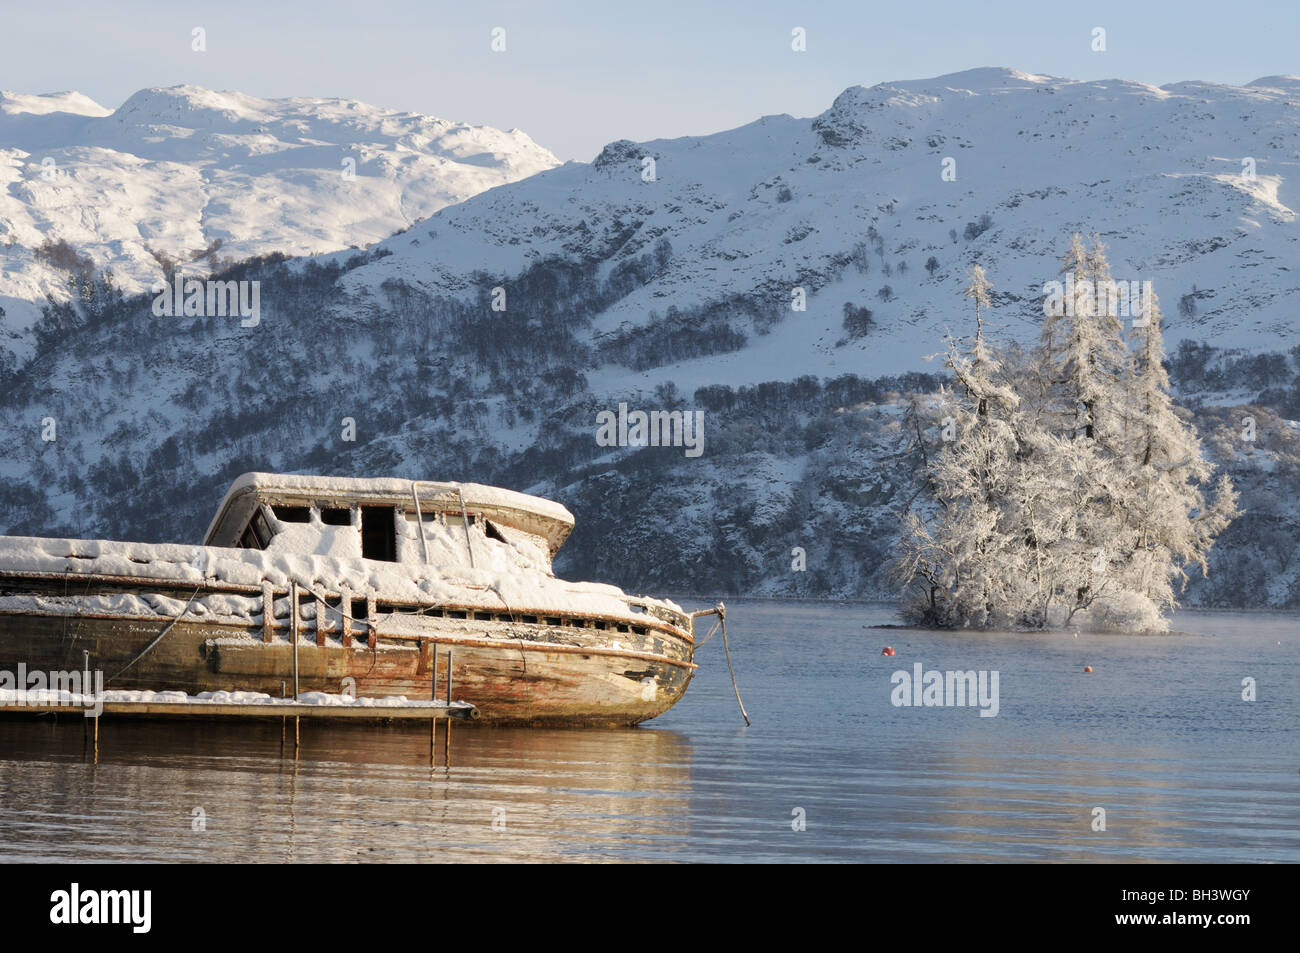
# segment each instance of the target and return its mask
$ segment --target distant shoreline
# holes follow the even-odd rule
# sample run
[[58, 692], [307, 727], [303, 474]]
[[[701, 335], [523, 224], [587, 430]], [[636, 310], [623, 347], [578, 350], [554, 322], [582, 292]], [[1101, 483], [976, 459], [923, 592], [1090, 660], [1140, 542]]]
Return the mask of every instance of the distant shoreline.
[[[897, 610], [897, 603], [888, 600], [851, 598], [838, 596], [814, 597], [757, 595], [702, 595], [674, 593], [667, 593], [666, 597], [678, 602], [693, 601], [714, 605], [721, 601], [733, 600], [737, 601], [806, 604], [836, 604], [850, 606], [866, 606]], [[1188, 606], [1176, 610], [1175, 615], [1185, 613], [1238, 613], [1300, 616], [1300, 608], [1270, 608], [1214, 607]], [[872, 628], [919, 628], [914, 626], [880, 624]], [[1068, 631], [1064, 630], [1040, 630], [1045, 631]]]

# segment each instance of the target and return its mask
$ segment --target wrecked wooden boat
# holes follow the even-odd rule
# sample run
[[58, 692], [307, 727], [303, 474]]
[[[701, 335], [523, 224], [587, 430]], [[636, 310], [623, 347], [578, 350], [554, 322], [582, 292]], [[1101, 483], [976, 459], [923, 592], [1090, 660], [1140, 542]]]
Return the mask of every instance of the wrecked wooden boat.
[[628, 595], [614, 586], [563, 581], [552, 574], [552, 558], [575, 526], [571, 512], [557, 503], [518, 492], [472, 484], [248, 473], [233, 482], [199, 546], [0, 536], [0, 670], [80, 671], [87, 662], [112, 690], [263, 692], [277, 697], [312, 691], [371, 697], [441, 698], [445, 692], [478, 708], [481, 724], [628, 726], [653, 718], [679, 701], [694, 675], [695, 617], [670, 601]]

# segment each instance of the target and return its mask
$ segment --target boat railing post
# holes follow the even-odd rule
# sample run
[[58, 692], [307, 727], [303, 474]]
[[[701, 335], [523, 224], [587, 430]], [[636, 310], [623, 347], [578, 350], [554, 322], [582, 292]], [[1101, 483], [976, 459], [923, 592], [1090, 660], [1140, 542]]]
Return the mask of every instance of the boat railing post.
[[341, 642], [343, 649], [352, 647], [353, 635], [351, 609], [352, 604], [350, 587], [345, 583], [340, 586], [340, 610]]
[[[327, 635], [331, 627], [327, 618], [328, 610], [327, 601], [318, 594], [315, 594], [315, 625], [316, 643], [318, 647], [326, 647]], [[323, 667], [326, 667], [327, 657], [326, 653], [321, 653]]]
[[436, 707], [437, 697], [437, 674], [438, 652], [436, 643], [432, 643], [431, 656], [431, 696], [434, 706], [431, 710], [430, 739], [430, 762], [432, 766], [435, 762], [437, 713]]
[[452, 699], [453, 677], [452, 671], [453, 655], [452, 649], [449, 647], [447, 654], [446, 697], [446, 702], [448, 707], [446, 723], [446, 730], [444, 744], [444, 766], [449, 767], [450, 742], [452, 727], [452, 720], [449, 708]]
[[262, 587], [263, 625], [263, 641], [268, 644], [273, 641], [275, 624], [274, 603], [274, 590], [270, 583], [264, 581]]
[[296, 703], [299, 699], [299, 657], [298, 648], [299, 626], [299, 603], [298, 586], [297, 582], [291, 582], [289, 591], [291, 620], [290, 632], [292, 643], [292, 671], [294, 691], [293, 696]]
[[449, 707], [452, 701], [452, 690], [453, 686], [452, 669], [452, 651], [449, 647], [447, 655], [446, 695], [446, 702]]
[[377, 640], [377, 609], [376, 594], [374, 588], [368, 588], [366, 592], [366, 607], [367, 645], [372, 651], [376, 648]]

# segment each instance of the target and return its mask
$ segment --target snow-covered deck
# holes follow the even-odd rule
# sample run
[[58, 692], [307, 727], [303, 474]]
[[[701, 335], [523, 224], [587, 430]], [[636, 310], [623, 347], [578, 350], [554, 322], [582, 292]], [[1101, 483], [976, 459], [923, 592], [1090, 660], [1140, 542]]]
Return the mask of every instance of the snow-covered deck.
[[[181, 618], [191, 621], [223, 621], [253, 625], [263, 611], [262, 591], [271, 588], [280, 625], [287, 624], [289, 608], [284, 598], [291, 584], [337, 603], [345, 589], [358, 599], [370, 594], [384, 604], [414, 608], [444, 605], [479, 611], [611, 618], [630, 624], [656, 624], [644, 611], [650, 606], [663, 610], [657, 619], [682, 626], [684, 613], [674, 602], [628, 595], [613, 585], [558, 580], [514, 545], [476, 535], [476, 565], [458, 564], [465, 547], [463, 528], [426, 524], [420, 541], [412, 524], [399, 544], [428, 554], [429, 562], [383, 562], [361, 558], [357, 529], [316, 523], [284, 524], [266, 551], [207, 546], [0, 536], [0, 578], [37, 582], [60, 581], [58, 592], [21, 592], [0, 596], [0, 612]], [[128, 592], [87, 593], [90, 582], [129, 586]]]

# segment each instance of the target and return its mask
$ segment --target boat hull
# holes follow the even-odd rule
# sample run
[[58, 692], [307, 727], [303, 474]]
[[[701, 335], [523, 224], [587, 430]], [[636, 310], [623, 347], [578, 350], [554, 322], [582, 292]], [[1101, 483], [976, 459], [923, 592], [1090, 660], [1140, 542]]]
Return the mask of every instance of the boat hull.
[[[474, 704], [482, 715], [477, 724], [520, 725], [631, 726], [659, 715], [681, 699], [695, 670], [689, 636], [652, 629], [640, 635], [619, 632], [617, 640], [597, 630], [494, 622], [457, 624], [449, 620], [404, 615], [387, 628], [381, 622], [373, 636], [345, 640], [340, 634], [299, 634], [297, 648], [298, 692], [350, 693], [360, 697], [446, 698], [449, 668], [452, 700]], [[91, 671], [102, 671], [106, 690], [236, 691], [293, 694], [295, 646], [285, 631], [267, 640], [260, 626], [201, 621], [0, 612], [0, 671], [80, 671], [87, 652]]]

